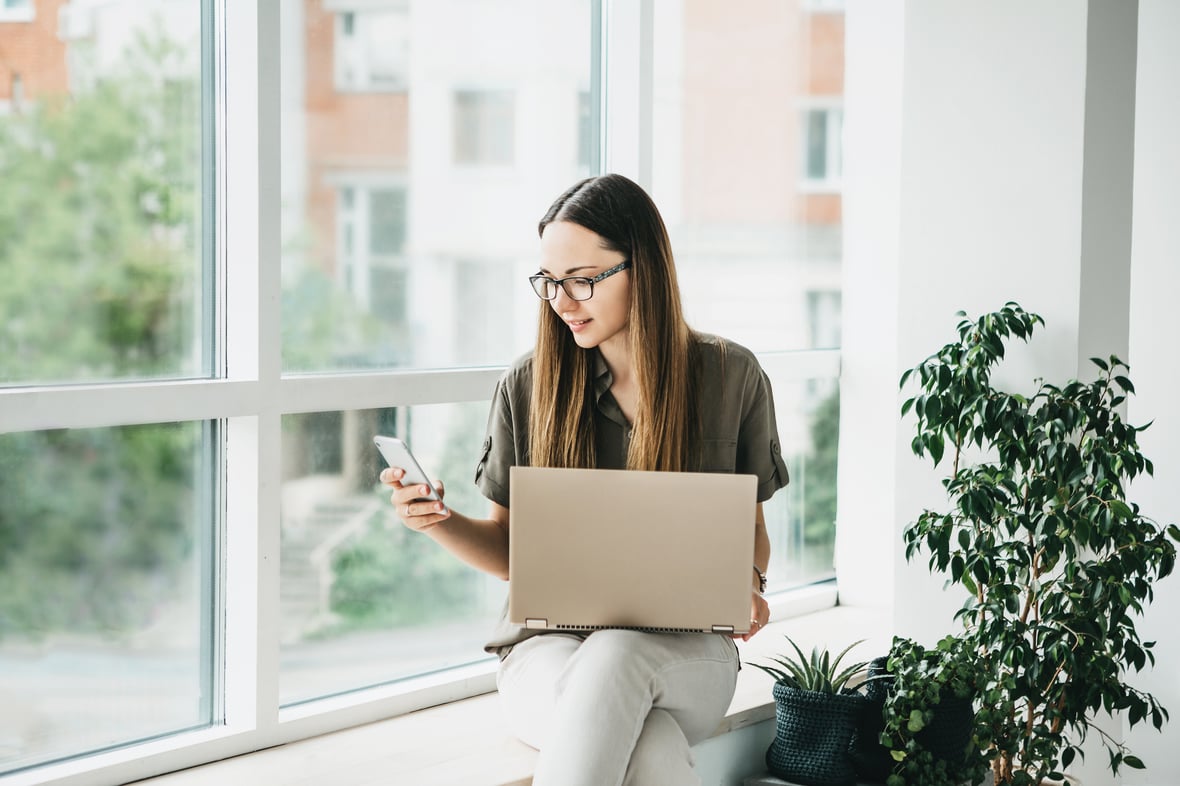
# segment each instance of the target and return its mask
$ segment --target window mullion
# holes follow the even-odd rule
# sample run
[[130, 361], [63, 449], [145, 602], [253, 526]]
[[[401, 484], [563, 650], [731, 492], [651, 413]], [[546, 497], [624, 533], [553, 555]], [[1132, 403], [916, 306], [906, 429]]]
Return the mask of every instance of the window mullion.
[[653, 132], [654, 58], [654, 0], [605, 0], [605, 64], [602, 90], [605, 144], [605, 171], [627, 175], [650, 192], [653, 179], [652, 136]]
[[231, 730], [269, 737], [278, 722], [278, 590], [280, 414], [276, 393], [281, 375], [280, 282], [280, 52], [280, 3], [276, 0], [260, 0], [256, 3], [235, 3], [225, 10], [226, 78], [224, 82], [225, 156], [220, 162], [223, 203], [225, 340], [223, 354], [226, 377], [254, 388], [254, 410], [225, 422], [223, 555], [224, 675], [225, 722]]

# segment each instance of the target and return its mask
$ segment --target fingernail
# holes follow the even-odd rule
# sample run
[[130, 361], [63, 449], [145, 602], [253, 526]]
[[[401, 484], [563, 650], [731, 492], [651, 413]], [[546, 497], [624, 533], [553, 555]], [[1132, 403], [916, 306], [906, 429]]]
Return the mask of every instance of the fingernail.
[[440, 512], [444, 509], [441, 503], [436, 503], [435, 508], [436, 511]]
[[418, 490], [420, 494], [424, 495], [428, 493], [427, 487], [425, 486], [420, 486]]

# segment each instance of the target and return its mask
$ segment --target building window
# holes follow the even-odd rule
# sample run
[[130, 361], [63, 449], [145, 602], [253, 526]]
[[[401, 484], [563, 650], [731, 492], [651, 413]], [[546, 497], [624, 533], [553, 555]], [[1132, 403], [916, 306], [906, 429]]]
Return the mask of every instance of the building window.
[[453, 159], [457, 165], [510, 165], [514, 162], [515, 96], [511, 90], [459, 90], [454, 93], [453, 110]]
[[841, 347], [841, 304], [842, 296], [840, 290], [822, 290], [807, 292], [807, 314], [811, 349], [832, 349]]
[[335, 85], [337, 90], [349, 92], [393, 92], [406, 90], [408, 86], [409, 54], [409, 22], [408, 9], [403, 7], [344, 11], [337, 14], [334, 42]]
[[350, 186], [341, 186], [338, 192], [338, 276], [345, 290], [351, 294], [360, 308], [382, 322], [397, 325], [404, 324], [407, 317], [406, 301], [407, 271], [404, 254], [406, 231], [407, 194], [404, 188], [381, 186]]
[[845, 0], [802, 0], [801, 10], [812, 13], [844, 13], [846, 3]]
[[801, 158], [802, 179], [805, 186], [829, 190], [839, 190], [842, 176], [842, 145], [843, 109], [839, 107], [811, 107], [803, 110], [801, 117], [802, 129], [802, 149]]
[[25, 22], [32, 21], [35, 17], [35, 9], [32, 0], [0, 0], [0, 23], [7, 22]]

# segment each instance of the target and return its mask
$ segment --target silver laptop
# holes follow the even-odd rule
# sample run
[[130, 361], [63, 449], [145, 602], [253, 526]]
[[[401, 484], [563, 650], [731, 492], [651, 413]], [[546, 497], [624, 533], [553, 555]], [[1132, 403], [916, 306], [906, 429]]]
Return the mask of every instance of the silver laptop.
[[589, 630], [617, 627], [674, 632], [746, 633], [749, 628], [757, 477], [752, 475], [515, 467], [510, 470], [510, 558], [509, 619], [534, 630]]

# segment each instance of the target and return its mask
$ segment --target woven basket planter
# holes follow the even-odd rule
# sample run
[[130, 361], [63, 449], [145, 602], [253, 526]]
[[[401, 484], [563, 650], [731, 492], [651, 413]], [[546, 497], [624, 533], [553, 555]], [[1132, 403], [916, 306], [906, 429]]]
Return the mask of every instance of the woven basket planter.
[[805, 786], [855, 786], [856, 774], [850, 754], [850, 748], [866, 699], [855, 693], [832, 694], [800, 690], [776, 682], [772, 691], [776, 702], [776, 736], [766, 754], [766, 763], [771, 773], [783, 779]]

